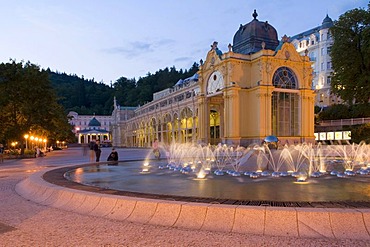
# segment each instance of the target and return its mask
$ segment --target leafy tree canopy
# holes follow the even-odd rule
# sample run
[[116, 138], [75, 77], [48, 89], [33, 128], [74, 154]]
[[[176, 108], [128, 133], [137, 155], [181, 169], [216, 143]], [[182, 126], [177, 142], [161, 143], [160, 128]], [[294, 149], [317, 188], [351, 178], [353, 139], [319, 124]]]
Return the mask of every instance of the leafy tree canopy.
[[352, 125], [350, 129], [351, 131], [351, 140], [356, 143], [364, 142], [368, 144], [370, 144], [370, 123], [368, 123], [366, 124], [353, 126]]
[[65, 109], [67, 113], [70, 111], [74, 111], [80, 114], [87, 115], [97, 114], [102, 115], [111, 115], [113, 108], [113, 99], [114, 89], [103, 83], [98, 83], [93, 80], [87, 80], [76, 75], [68, 75], [64, 73], [53, 72], [48, 69], [49, 77], [53, 87], [56, 91], [58, 97], [58, 101]]
[[48, 77], [48, 73], [44, 70], [40, 70], [39, 66], [29, 63], [17, 62], [12, 60], [8, 63], [0, 63], [0, 140], [5, 140], [9, 141], [16, 140], [24, 140], [23, 135], [27, 133], [33, 133], [50, 138], [50, 137], [67, 140], [72, 137], [71, 127], [68, 123], [66, 115], [61, 105], [57, 103], [55, 94]]
[[142, 105], [153, 100], [153, 93], [169, 88], [175, 85], [178, 80], [187, 78], [195, 74], [198, 70], [199, 65], [195, 62], [190, 69], [183, 71], [184, 70], [177, 71], [175, 67], [168, 68], [162, 69], [153, 74], [148, 73], [146, 77], [140, 77], [137, 81], [134, 79], [128, 79], [124, 77], [119, 78], [113, 85], [115, 89], [115, 95], [119, 104], [126, 106], [135, 106]]
[[331, 51], [332, 65], [335, 72], [332, 79], [331, 88], [332, 92], [339, 96], [345, 101], [349, 103], [367, 103], [370, 99], [370, 2], [367, 10], [363, 9], [355, 9], [348, 11], [339, 17], [339, 20], [335, 21], [333, 26], [330, 30], [332, 34], [334, 41]]
[[363, 104], [359, 104], [349, 105], [343, 104], [333, 105], [324, 109], [318, 114], [319, 120], [333, 120], [340, 119], [361, 118], [365, 118], [370, 117], [370, 103], [367, 103]]

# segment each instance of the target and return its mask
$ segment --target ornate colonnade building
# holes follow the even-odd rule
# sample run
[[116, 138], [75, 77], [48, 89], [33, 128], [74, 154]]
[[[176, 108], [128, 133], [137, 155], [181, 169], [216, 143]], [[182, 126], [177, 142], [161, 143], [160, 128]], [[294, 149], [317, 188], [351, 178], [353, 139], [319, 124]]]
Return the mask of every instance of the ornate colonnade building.
[[233, 45], [229, 44], [227, 53], [221, 53], [215, 41], [208, 53], [204, 62], [201, 60], [199, 71], [193, 76], [177, 83], [174, 87], [153, 94], [153, 101], [140, 107], [122, 107], [114, 103], [112, 133], [114, 146], [141, 147], [149, 147], [156, 137], [161, 142], [167, 144], [173, 142], [194, 142], [216, 144], [221, 143], [246, 146], [255, 143], [260, 144], [266, 136], [273, 135], [277, 136], [281, 142], [314, 142], [314, 93], [311, 88], [312, 78], [312, 72], [311, 63], [307, 54], [300, 55], [285, 35], [279, 43], [275, 28], [267, 22], [258, 21], [256, 12], [254, 12], [252, 21], [245, 25], [240, 25], [233, 38]]

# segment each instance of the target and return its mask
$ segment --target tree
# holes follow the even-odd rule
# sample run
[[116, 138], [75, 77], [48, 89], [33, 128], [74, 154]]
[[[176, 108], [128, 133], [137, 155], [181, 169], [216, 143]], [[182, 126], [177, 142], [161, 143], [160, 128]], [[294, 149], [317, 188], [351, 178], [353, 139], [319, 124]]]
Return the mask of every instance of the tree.
[[47, 70], [52, 86], [55, 90], [58, 97], [58, 102], [65, 108], [66, 112], [75, 111], [81, 114], [87, 114], [91, 115], [95, 113], [99, 115], [107, 114], [111, 114], [113, 106], [113, 100], [114, 89], [103, 83], [98, 83], [93, 80], [95, 79], [89, 80], [80, 78], [76, 75], [68, 75], [64, 73], [51, 72], [50, 70]]
[[341, 104], [337, 105], [335, 104], [325, 108], [321, 110], [318, 113], [319, 120], [334, 120], [339, 119], [360, 118], [365, 118], [370, 117], [370, 103], [366, 103], [368, 104], [355, 104], [351, 105]]
[[332, 65], [334, 72], [332, 79], [331, 88], [332, 92], [348, 103], [364, 103], [369, 102], [370, 98], [370, 2], [367, 10], [363, 9], [355, 9], [348, 11], [339, 17], [339, 20], [334, 22], [333, 26], [330, 30], [334, 40], [334, 43], [331, 49], [331, 53]]
[[153, 100], [153, 94], [162, 90], [173, 87], [179, 79], [185, 79], [194, 75], [198, 71], [199, 67], [198, 63], [193, 63], [192, 67], [188, 71], [184, 70], [177, 71], [174, 66], [170, 68], [161, 69], [153, 74], [149, 73], [144, 77], [140, 77], [137, 81], [134, 79], [128, 79], [124, 77], [119, 78], [113, 85], [115, 91], [114, 94], [119, 104], [119, 105], [130, 106], [135, 106], [142, 105]]
[[370, 125], [369, 123], [367, 124], [353, 126], [352, 125], [350, 129], [351, 131], [351, 137], [352, 141], [356, 143], [360, 143], [362, 141], [366, 142], [368, 145], [370, 142]]
[[118, 101], [119, 105], [129, 106], [133, 106], [129, 104], [133, 104], [133, 99], [137, 97], [137, 93], [135, 92], [136, 88], [136, 80], [134, 79], [128, 79], [125, 77], [120, 77], [113, 85], [115, 91], [114, 95]]
[[[23, 154], [23, 135], [27, 133], [48, 137], [53, 137], [57, 136], [63, 138], [70, 138], [72, 133], [71, 128], [68, 122], [67, 117], [62, 108], [56, 101], [56, 96], [48, 77], [48, 73], [44, 70], [40, 70], [39, 66], [32, 64], [28, 62], [24, 64], [23, 62], [17, 63], [13, 59], [8, 63], [0, 63], [0, 140], [11, 141], [20, 141]], [[69, 129], [69, 133], [64, 130]]]

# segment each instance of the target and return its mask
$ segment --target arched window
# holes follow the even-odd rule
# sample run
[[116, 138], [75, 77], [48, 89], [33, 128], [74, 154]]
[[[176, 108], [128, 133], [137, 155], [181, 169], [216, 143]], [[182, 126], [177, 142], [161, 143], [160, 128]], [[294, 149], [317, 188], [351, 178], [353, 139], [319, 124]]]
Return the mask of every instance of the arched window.
[[273, 82], [272, 82], [275, 87], [275, 89], [272, 95], [272, 134], [278, 136], [283, 136], [287, 137], [292, 136], [299, 136], [299, 96], [298, 91], [296, 92], [286, 89], [297, 89], [298, 82], [297, 78], [292, 70], [286, 67], [281, 67], [277, 69], [273, 77]]
[[296, 89], [297, 87], [297, 82], [296, 75], [287, 67], [279, 67], [274, 74], [273, 79], [273, 85], [276, 87], [281, 88], [292, 89]]

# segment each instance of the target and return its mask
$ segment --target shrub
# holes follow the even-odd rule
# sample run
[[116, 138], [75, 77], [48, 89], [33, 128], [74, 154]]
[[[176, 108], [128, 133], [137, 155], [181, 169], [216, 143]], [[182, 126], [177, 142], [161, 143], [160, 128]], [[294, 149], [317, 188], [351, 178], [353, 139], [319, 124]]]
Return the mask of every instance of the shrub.
[[329, 107], [324, 108], [319, 114], [319, 120], [331, 120], [344, 119], [357, 118], [361, 118], [370, 117], [370, 103], [365, 103], [367, 104], [360, 104], [350, 105], [343, 104], [333, 105]]
[[353, 126], [350, 127], [351, 133], [351, 140], [356, 143], [360, 143], [361, 141], [365, 141], [368, 145], [370, 142], [370, 123], [366, 123], [368, 124], [365, 124]]

